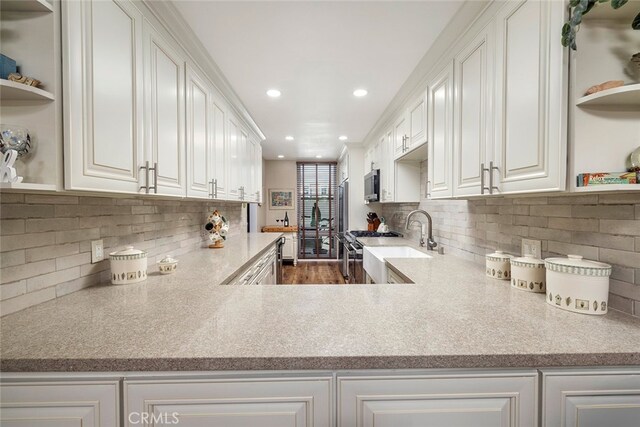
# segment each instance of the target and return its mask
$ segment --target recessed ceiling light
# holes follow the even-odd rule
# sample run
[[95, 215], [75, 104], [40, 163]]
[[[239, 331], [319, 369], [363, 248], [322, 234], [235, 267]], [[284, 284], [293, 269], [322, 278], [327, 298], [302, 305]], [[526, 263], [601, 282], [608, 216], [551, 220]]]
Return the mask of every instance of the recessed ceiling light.
[[356, 89], [355, 91], [354, 89], [353, 95], [357, 97], [363, 97], [367, 95], [368, 93], [368, 91], [364, 89]]
[[284, 158], [286, 156], [282, 155], [278, 155], [277, 157], [280, 159]]
[[322, 158], [322, 155], [316, 155], [315, 157], [319, 159]]
[[281, 96], [281, 92], [279, 90], [275, 89], [269, 89], [266, 93], [269, 97], [276, 98]]
[[338, 139], [341, 141], [345, 141], [349, 138], [347, 136], [343, 135], [341, 137], [340, 135]]
[[293, 141], [294, 139], [294, 137], [292, 136], [287, 136], [284, 138], [288, 141]]

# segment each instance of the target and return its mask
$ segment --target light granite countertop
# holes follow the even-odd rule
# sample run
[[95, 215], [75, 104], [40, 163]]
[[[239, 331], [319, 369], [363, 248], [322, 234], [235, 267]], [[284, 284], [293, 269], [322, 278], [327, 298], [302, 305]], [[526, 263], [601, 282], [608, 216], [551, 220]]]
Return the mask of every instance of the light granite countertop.
[[[475, 368], [640, 365], [640, 320], [611, 310], [606, 316], [579, 315], [546, 305], [544, 296], [511, 289], [508, 282], [486, 278], [481, 266], [455, 257], [431, 252], [434, 258], [425, 260], [392, 259], [387, 263], [417, 284], [393, 285], [218, 286], [234, 272], [274, 242], [277, 236], [266, 234], [249, 236], [245, 241], [230, 241], [224, 251], [203, 250], [181, 258], [178, 273], [167, 276], [153, 275], [144, 283], [126, 286], [104, 286], [91, 288], [1, 318], [2, 347], [0, 351], [2, 371], [168, 371], [412, 368]], [[377, 244], [414, 244], [403, 239], [389, 239]]]

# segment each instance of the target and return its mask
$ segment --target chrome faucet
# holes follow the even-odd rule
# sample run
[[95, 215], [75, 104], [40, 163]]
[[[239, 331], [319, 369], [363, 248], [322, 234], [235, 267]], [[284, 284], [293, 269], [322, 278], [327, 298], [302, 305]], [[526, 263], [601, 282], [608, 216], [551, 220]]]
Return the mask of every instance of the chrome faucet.
[[[432, 231], [432, 218], [426, 211], [422, 210], [413, 210], [407, 216], [405, 228], [409, 230], [412, 223], [416, 222], [420, 224], [421, 228], [420, 246], [423, 247], [427, 246], [427, 250], [433, 250], [437, 245], [433, 238]], [[418, 220], [413, 220], [411, 219], [414, 215], [419, 213], [423, 214], [427, 218], [428, 224], [428, 235], [426, 243], [425, 238], [426, 233], [425, 228], [425, 224]]]

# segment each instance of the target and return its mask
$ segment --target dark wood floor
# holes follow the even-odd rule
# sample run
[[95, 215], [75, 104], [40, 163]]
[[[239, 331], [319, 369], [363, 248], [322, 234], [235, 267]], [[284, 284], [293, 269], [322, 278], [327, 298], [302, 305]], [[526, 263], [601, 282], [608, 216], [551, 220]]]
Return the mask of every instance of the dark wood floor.
[[283, 284], [295, 285], [296, 284], [346, 284], [340, 270], [340, 262], [336, 261], [299, 261], [297, 266], [285, 264], [283, 271]]

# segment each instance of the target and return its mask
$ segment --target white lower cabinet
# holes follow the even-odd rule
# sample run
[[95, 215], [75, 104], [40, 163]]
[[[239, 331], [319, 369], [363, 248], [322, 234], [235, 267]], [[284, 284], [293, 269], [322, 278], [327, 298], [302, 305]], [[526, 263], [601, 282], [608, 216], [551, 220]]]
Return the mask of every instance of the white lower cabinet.
[[543, 386], [543, 393], [542, 402], [543, 408], [542, 427], [549, 427], [638, 427], [640, 423], [640, 368], [630, 369], [573, 370], [542, 370]]
[[92, 427], [112, 427], [120, 425], [119, 390], [119, 381], [115, 380], [83, 382], [77, 381], [43, 382], [3, 382], [0, 387], [0, 426], [5, 427], [69, 427], [73, 426]]
[[[142, 380], [124, 380], [124, 414], [146, 413], [161, 417], [177, 418], [180, 427], [312, 427], [328, 427], [333, 424], [332, 377], [329, 375], [313, 377], [256, 378], [228, 377], [210, 379]], [[125, 426], [135, 426], [135, 420], [130, 420], [125, 416]]]
[[487, 373], [431, 373], [408, 375], [370, 376], [338, 376], [338, 427], [408, 427], [412, 426], [501, 427], [507, 426], [532, 427], [537, 426], [537, 370]]

